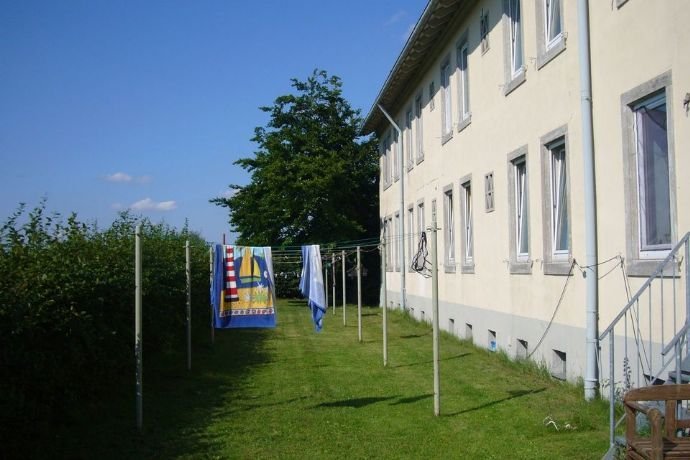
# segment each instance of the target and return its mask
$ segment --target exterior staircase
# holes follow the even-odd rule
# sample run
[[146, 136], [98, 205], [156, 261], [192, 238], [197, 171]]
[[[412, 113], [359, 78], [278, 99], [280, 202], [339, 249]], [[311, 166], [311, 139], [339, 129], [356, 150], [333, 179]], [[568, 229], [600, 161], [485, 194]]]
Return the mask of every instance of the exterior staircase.
[[690, 260], [690, 232], [685, 234], [635, 294], [631, 296], [627, 304], [599, 336], [600, 393], [610, 402], [610, 448], [605, 458], [611, 458], [616, 448], [615, 430], [624, 420], [624, 415], [617, 419], [615, 409], [625, 393], [632, 388], [669, 383], [690, 383], [690, 289], [690, 272], [687, 265]]

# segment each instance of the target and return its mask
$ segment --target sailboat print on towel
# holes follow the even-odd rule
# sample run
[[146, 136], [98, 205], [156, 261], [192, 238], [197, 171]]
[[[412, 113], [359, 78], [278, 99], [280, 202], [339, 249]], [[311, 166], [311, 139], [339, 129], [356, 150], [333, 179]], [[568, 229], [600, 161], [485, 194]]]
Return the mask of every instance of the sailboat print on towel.
[[243, 285], [250, 284], [261, 281], [261, 270], [253, 254], [253, 248], [245, 247], [243, 252], [243, 256], [241, 259], [241, 264], [239, 274], [239, 276]]

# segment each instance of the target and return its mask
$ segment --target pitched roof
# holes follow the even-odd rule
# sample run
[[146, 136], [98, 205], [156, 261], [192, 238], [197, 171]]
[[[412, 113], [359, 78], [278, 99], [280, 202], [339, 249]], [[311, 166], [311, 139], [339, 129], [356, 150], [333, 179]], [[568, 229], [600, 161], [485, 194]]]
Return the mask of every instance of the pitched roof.
[[400, 103], [400, 97], [410, 81], [423, 67], [426, 60], [439, 40], [447, 30], [446, 29], [458, 12], [461, 5], [468, 3], [472, 0], [430, 0], [414, 28], [388, 76], [383, 86], [371, 107], [363, 125], [361, 133], [365, 135], [375, 131], [386, 120], [377, 106], [381, 105], [388, 111], [394, 111]]

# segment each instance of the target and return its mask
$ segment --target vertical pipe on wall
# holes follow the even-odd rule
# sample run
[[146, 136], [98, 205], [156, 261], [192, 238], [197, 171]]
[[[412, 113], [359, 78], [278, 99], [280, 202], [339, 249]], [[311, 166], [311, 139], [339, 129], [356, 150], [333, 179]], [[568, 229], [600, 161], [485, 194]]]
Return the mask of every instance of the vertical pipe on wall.
[[399, 238], [399, 248], [401, 260], [401, 306], [403, 310], [406, 310], [406, 265], [405, 261], [404, 232], [404, 176], [404, 160], [403, 141], [401, 129], [399, 127], [392, 118], [379, 103], [378, 107], [391, 124], [398, 134], [399, 156], [400, 185]]
[[598, 332], [598, 293], [596, 197], [592, 106], [590, 41], [588, 0], [578, 0], [578, 45], [580, 69], [582, 144], [584, 169], [585, 246], [586, 252], [586, 264], [589, 268], [586, 278], [586, 363], [584, 385], [585, 400], [591, 400], [596, 397], [599, 384], [597, 368]]

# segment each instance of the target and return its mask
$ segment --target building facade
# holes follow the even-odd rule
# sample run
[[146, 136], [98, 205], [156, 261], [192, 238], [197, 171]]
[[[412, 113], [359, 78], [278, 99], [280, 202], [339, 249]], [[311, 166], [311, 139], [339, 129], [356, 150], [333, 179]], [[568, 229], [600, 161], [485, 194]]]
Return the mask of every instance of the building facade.
[[[422, 235], [435, 219], [438, 227], [439, 321], [443, 329], [482, 346], [544, 363], [555, 377], [572, 380], [585, 376], [588, 359], [588, 296], [594, 295], [595, 336], [611, 321], [690, 227], [690, 202], [686, 184], [690, 181], [690, 119], [689, 115], [690, 65], [686, 47], [690, 42], [690, 2], [683, 0], [656, 2], [637, 0], [588, 1], [554, 0], [430, 0], [365, 120], [364, 133], [376, 133], [380, 141], [380, 213], [387, 249], [387, 307], [405, 308], [418, 319], [431, 319], [431, 280], [410, 269]], [[587, 144], [593, 145], [593, 181], [588, 181]], [[588, 33], [577, 13], [582, 5], [588, 5]], [[589, 40], [589, 73], [583, 60], [585, 38]], [[591, 81], [591, 98], [583, 83], [583, 71]], [[592, 125], [582, 114], [590, 106]], [[588, 212], [587, 192], [595, 199]], [[587, 247], [596, 247], [596, 253], [587, 254]], [[588, 242], [587, 225], [594, 230]], [[399, 134], [386, 115], [400, 128]], [[594, 259], [596, 270], [587, 264]]]

